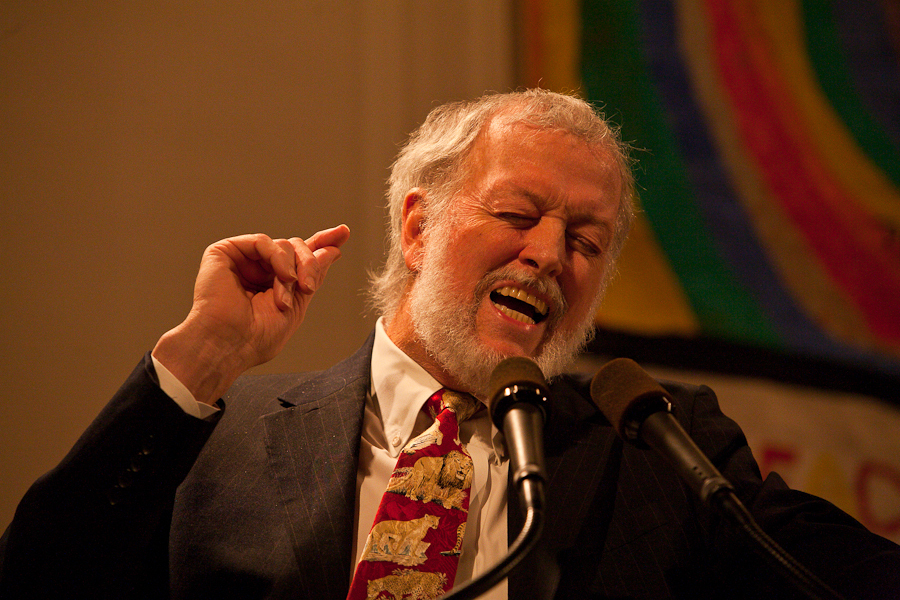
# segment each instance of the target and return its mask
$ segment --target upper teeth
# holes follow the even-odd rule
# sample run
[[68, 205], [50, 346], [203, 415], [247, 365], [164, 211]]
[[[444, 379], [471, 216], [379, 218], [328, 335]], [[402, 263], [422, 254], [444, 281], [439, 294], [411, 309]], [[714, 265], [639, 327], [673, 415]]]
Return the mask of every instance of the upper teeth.
[[535, 296], [519, 288], [509, 286], [505, 286], [496, 290], [497, 293], [502, 295], [516, 298], [531, 305], [535, 308], [536, 312], [542, 315], [546, 314], [547, 310], [547, 304]]

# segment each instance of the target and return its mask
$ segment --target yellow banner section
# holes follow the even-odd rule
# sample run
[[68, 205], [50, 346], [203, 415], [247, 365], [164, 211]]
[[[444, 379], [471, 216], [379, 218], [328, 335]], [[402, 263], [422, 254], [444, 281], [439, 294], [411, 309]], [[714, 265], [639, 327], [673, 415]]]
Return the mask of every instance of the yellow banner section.
[[580, 4], [577, 0], [539, 1], [542, 20], [540, 30], [542, 39], [540, 44], [542, 68], [540, 74], [540, 80], [533, 83], [544, 88], [562, 92], [574, 92], [581, 88], [580, 67], [580, 33], [581, 29]]

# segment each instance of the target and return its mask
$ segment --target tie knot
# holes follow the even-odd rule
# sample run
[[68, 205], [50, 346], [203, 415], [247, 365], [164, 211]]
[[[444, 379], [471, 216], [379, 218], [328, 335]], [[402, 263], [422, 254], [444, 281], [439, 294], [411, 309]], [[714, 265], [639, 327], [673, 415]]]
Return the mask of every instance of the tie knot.
[[475, 398], [469, 394], [452, 390], [447, 388], [443, 388], [434, 393], [429, 399], [427, 405], [431, 414], [435, 417], [442, 412], [449, 409], [456, 415], [457, 422], [461, 423], [471, 417], [481, 407], [481, 403]]

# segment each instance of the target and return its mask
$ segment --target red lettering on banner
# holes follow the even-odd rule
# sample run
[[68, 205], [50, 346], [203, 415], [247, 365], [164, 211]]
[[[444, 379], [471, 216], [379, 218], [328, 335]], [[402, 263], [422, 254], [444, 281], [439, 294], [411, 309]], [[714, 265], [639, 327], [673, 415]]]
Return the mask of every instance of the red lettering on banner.
[[860, 520], [870, 529], [874, 532], [885, 537], [891, 536], [900, 532], [900, 512], [895, 516], [885, 519], [875, 514], [870, 493], [872, 480], [879, 479], [894, 487], [898, 494], [900, 494], [900, 472], [892, 466], [874, 461], [866, 461], [858, 468], [855, 484], [860, 516]]
[[872, 532], [900, 543], [900, 466], [875, 459], [850, 460], [845, 466], [850, 469], [848, 474], [835, 460], [828, 460], [830, 453], [815, 453], [814, 449], [793, 446], [788, 443], [772, 441], [757, 444], [758, 465], [764, 478], [774, 471], [778, 471], [792, 488], [806, 491], [830, 501], [856, 518]]
[[797, 459], [796, 450], [780, 446], [770, 446], [766, 445], [763, 449], [759, 463], [760, 469], [764, 479], [770, 472], [774, 470], [773, 465], [779, 464], [784, 464], [788, 466], [792, 465]]

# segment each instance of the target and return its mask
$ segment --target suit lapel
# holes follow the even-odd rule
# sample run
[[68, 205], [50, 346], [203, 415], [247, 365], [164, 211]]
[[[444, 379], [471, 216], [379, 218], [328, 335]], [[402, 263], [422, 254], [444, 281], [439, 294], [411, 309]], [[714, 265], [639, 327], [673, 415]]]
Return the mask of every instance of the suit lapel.
[[306, 588], [306, 597], [337, 600], [345, 598], [349, 584], [355, 508], [357, 466], [364, 402], [369, 389], [372, 337], [354, 356], [282, 395], [280, 400], [287, 408], [263, 417], [269, 465], [277, 487], [283, 513], [292, 541], [301, 579]]

